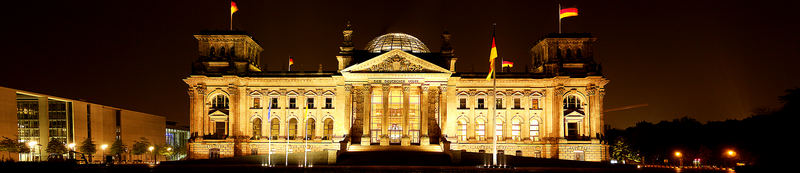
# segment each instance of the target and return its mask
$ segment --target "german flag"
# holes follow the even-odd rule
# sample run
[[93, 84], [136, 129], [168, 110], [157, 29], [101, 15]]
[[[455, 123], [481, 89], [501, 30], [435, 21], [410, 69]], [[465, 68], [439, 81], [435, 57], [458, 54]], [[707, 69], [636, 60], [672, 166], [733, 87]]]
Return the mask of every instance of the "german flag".
[[513, 62], [507, 61], [503, 61], [502, 63], [502, 67], [509, 67], [509, 68], [513, 67]]
[[293, 62], [293, 58], [290, 57], [289, 60], [289, 66], [293, 65], [294, 63]]
[[230, 6], [231, 15], [232, 15], [239, 10], [238, 9], [238, 8], [235, 2], [231, 1], [231, 8]]
[[492, 46], [490, 51], [490, 55], [489, 59], [490, 63], [490, 71], [486, 78], [486, 80], [491, 80], [493, 75], [494, 72], [495, 74], [495, 57], [496, 59], [498, 55], [495, 42], [495, 37], [493, 32], [492, 41]]
[[576, 8], [563, 8], [565, 9], [561, 9], [560, 12], [559, 19], [562, 19], [567, 17], [578, 16], [578, 9]]

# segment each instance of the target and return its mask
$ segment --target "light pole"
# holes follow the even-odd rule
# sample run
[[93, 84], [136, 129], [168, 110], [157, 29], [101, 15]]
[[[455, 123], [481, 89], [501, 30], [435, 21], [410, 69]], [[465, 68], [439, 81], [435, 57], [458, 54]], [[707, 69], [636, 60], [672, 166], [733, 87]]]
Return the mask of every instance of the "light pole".
[[74, 156], [74, 152], [76, 144], [75, 143], [72, 143], [68, 144], [68, 146], [69, 150], [70, 148], [70, 154], [69, 152], [70, 159], [75, 159]]
[[[166, 150], [169, 154], [170, 152], [170, 156], [172, 156], [171, 150], [173, 149], [171, 147], [167, 147]], [[170, 157], [170, 159], [171, 159], [171, 158]]]
[[683, 163], [682, 165], [682, 153], [678, 151], [677, 151], [673, 154], [675, 154], [675, 158], [676, 156], [679, 160], [679, 167], [682, 167]]
[[35, 157], [36, 150], [35, 148], [38, 143], [37, 141], [31, 141], [29, 142], [28, 143], [29, 148], [31, 155], [30, 153], [31, 157], [31, 161], [33, 161]]
[[104, 144], [100, 146], [102, 151], [103, 157], [105, 157], [106, 153], [105, 152], [108, 147], [108, 145], [106, 144]]
[[155, 153], [152, 151], [154, 150], [154, 146], [150, 146], [148, 149], [152, 154], [153, 152], [153, 157], [154, 155], [153, 159], [153, 163], [155, 163]]
[[730, 149], [726, 152], [726, 154], [729, 158], [729, 159], [732, 163], [731, 162], [731, 167], [735, 167], [736, 165], [736, 159], [735, 159], [737, 154], [734, 150]]

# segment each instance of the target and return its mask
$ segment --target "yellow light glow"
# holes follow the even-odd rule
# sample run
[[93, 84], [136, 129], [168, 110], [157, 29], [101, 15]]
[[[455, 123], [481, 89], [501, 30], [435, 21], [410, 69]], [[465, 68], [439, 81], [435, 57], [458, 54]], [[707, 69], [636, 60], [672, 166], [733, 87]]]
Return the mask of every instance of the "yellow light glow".
[[154, 149], [153, 145], [152, 147], [151, 145], [148, 149], [149, 151], [153, 151]]
[[677, 157], [681, 157], [682, 153], [680, 152], [675, 152], [675, 156]]
[[72, 143], [68, 144], [68, 147], [74, 149], [76, 145], [75, 143]]
[[168, 146], [167, 151], [171, 151], [172, 149], [173, 148], [169, 147]]
[[28, 145], [31, 147], [33, 147], [39, 143], [35, 141], [31, 141], [27, 143], [29, 144]]
[[109, 146], [107, 144], [103, 144], [102, 146], [101, 144], [101, 149], [104, 150]]
[[727, 153], [728, 155], [732, 157], [736, 155], [736, 152], [732, 150], [728, 150]]

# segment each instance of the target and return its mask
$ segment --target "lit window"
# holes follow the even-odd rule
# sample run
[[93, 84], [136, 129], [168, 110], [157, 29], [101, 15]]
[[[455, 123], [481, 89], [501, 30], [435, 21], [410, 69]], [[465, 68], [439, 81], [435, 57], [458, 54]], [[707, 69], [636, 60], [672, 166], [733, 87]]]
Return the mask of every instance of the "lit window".
[[529, 134], [532, 140], [536, 140], [539, 136], [539, 121], [537, 120], [531, 120], [529, 128], [530, 131]]
[[[495, 105], [496, 103], [496, 109], [503, 109], [503, 99], [501, 98], [496, 98]], [[500, 97], [502, 97], [501, 95]]]
[[466, 141], [467, 139], [467, 123], [462, 119], [458, 121], [458, 138], [459, 140]]
[[521, 109], [521, 99], [519, 98], [514, 98], [514, 109]]
[[531, 104], [531, 109], [535, 109], [536, 110], [540, 109], [539, 103], [539, 99], [537, 98], [533, 98]]
[[497, 119], [495, 120], [496, 124], [495, 131], [495, 135], [499, 141], [504, 139], [504, 133], [503, 135], [504, 127], [504, 121], [503, 123], [502, 119]]
[[333, 136], [333, 120], [329, 118], [324, 121], [324, 125], [323, 140], [330, 140]]
[[520, 124], [521, 123], [519, 119], [517, 118], [516, 118], [512, 120], [512, 138], [515, 140], [520, 140], [520, 133], [521, 129]]
[[485, 138], [485, 121], [482, 119], [477, 119], [476, 122], [477, 126], [476, 127], [475, 134], [476, 132], [476, 138], [479, 140], [484, 140]]
[[253, 107], [256, 108], [260, 108], [261, 106], [260, 107], [260, 102], [261, 102], [259, 97], [255, 97], [254, 99], [253, 97]]

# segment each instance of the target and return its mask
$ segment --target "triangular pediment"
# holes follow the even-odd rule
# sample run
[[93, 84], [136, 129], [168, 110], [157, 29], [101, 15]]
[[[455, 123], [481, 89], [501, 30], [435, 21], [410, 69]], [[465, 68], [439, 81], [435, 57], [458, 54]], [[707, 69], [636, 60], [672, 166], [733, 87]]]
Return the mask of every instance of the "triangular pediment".
[[413, 73], [450, 73], [450, 71], [409, 53], [403, 51], [399, 49], [395, 49], [358, 64], [353, 65], [342, 70], [342, 72], [358, 73], [367, 72], [390, 72]]

